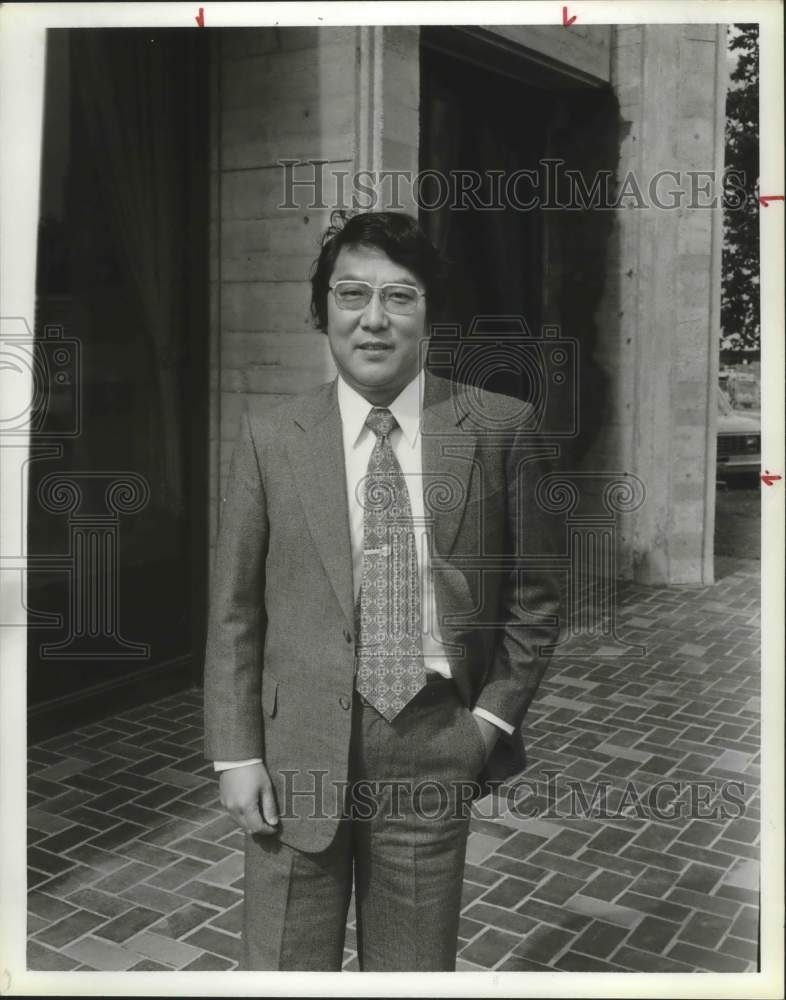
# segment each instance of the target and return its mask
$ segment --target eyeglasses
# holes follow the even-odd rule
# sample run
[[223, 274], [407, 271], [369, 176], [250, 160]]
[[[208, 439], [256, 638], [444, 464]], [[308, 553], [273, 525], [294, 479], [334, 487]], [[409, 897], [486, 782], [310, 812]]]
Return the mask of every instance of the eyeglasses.
[[341, 280], [329, 286], [334, 295], [335, 302], [339, 309], [346, 311], [358, 311], [367, 307], [375, 291], [379, 291], [381, 304], [386, 311], [392, 314], [409, 315], [415, 312], [421, 297], [425, 297], [425, 293], [411, 285], [400, 283], [386, 283], [380, 286], [374, 286], [365, 281]]

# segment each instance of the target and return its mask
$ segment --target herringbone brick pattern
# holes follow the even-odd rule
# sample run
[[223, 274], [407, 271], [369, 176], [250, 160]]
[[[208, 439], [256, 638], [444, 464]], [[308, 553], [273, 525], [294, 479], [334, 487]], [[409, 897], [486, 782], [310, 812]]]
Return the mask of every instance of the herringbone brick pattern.
[[[498, 809], [489, 798], [479, 802], [469, 839], [457, 968], [545, 971], [753, 971], [756, 967], [758, 929], [759, 741], [758, 571], [739, 564], [712, 589], [620, 587], [619, 638], [645, 647], [645, 656], [556, 656], [528, 715], [529, 761], [526, 779]], [[201, 694], [191, 690], [31, 747], [29, 772], [29, 968], [36, 970], [230, 970], [238, 962], [242, 896], [242, 838], [219, 807], [216, 779], [202, 757]], [[353, 920], [349, 920], [345, 968], [356, 968]]]

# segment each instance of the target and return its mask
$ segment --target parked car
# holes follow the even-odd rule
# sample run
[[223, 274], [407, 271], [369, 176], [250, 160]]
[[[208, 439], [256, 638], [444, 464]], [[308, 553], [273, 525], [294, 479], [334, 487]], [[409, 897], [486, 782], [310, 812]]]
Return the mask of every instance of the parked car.
[[720, 478], [725, 478], [731, 475], [759, 473], [761, 466], [761, 434], [759, 417], [734, 409], [727, 393], [719, 385], [718, 390], [717, 452], [717, 473]]

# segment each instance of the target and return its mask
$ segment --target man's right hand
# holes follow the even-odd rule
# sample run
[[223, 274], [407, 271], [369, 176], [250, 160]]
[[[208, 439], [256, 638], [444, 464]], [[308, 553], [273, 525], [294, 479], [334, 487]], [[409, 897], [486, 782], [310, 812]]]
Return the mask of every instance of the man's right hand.
[[253, 833], [272, 834], [278, 831], [278, 813], [273, 786], [264, 764], [256, 763], [227, 769], [222, 771], [219, 778], [221, 804], [243, 830]]

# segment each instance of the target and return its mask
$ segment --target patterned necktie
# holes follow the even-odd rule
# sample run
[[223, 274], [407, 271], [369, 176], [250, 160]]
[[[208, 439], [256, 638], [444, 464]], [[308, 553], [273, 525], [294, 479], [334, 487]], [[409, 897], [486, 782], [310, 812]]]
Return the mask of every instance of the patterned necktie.
[[363, 504], [364, 508], [362, 581], [356, 607], [356, 621], [358, 638], [356, 690], [390, 722], [426, 683], [422, 652], [422, 615], [415, 535], [409, 496], [402, 471], [388, 438], [397, 423], [389, 409], [374, 407], [365, 423], [377, 436], [363, 484]]

